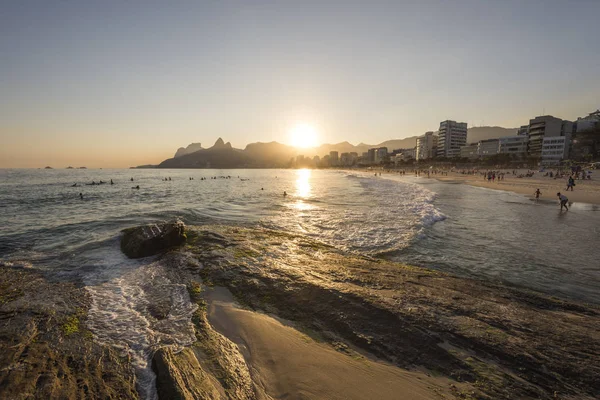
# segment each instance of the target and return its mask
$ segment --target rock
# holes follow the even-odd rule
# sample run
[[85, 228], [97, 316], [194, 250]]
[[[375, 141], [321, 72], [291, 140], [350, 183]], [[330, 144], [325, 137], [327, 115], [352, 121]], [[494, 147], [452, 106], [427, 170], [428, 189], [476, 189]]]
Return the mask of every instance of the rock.
[[155, 354], [152, 360], [152, 367], [157, 376], [156, 383], [159, 399], [187, 400], [200, 399], [220, 399], [219, 392], [212, 383], [216, 381], [207, 372], [203, 370], [194, 353], [190, 348], [185, 348], [178, 353], [173, 352], [170, 348], [161, 348]]
[[179, 221], [169, 223], [155, 224], [126, 229], [121, 240], [121, 250], [130, 258], [138, 258], [145, 257], [157, 254], [167, 249], [184, 243], [186, 239], [185, 226], [183, 222]]

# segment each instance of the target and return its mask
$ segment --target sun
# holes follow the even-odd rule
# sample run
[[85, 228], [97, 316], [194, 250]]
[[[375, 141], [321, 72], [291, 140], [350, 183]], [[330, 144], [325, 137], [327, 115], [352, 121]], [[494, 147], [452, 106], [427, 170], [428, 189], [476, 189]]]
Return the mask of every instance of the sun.
[[298, 124], [291, 129], [289, 133], [291, 141], [292, 146], [301, 148], [316, 147], [318, 143], [317, 142], [317, 131], [312, 125], [301, 123], [303, 124]]

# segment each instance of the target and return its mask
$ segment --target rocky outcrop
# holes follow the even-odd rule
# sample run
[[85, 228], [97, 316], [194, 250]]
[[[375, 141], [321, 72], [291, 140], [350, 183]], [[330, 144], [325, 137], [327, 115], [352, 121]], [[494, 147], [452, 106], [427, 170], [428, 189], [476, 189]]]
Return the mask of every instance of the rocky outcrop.
[[157, 254], [172, 247], [180, 245], [186, 241], [185, 227], [184, 223], [179, 220], [174, 222], [148, 225], [126, 229], [121, 240], [121, 250], [130, 258], [138, 258], [145, 257]]
[[159, 399], [185, 400], [204, 399], [220, 399], [219, 392], [213, 383], [214, 379], [201, 366], [193, 351], [189, 348], [185, 348], [178, 353], [173, 352], [170, 348], [162, 348], [157, 351], [152, 360], [152, 367], [157, 377], [156, 383]]
[[119, 354], [113, 349], [95, 342], [92, 334], [87, 328], [87, 312], [92, 302], [86, 289], [71, 283], [48, 281], [39, 273], [2, 266], [0, 270], [0, 399], [137, 399], [135, 373], [129, 358]]

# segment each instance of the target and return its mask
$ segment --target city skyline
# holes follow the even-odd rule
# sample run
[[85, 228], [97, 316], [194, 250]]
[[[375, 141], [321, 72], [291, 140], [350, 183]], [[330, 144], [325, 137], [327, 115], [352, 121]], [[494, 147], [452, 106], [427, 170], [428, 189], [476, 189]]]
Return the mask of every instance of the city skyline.
[[[193, 142], [212, 143], [220, 136], [239, 149], [252, 142], [292, 142], [288, 134], [298, 123], [313, 126], [318, 133], [318, 144], [343, 142], [376, 144], [387, 140], [418, 136], [438, 128], [440, 120], [466, 121], [469, 127], [485, 125], [517, 128], [536, 116], [545, 114], [572, 121], [598, 109], [600, 55], [592, 50], [599, 31], [596, 19], [600, 3], [588, 1], [565, 2], [501, 2], [464, 1], [450, 5], [442, 2], [347, 3], [342, 9], [334, 3], [273, 4], [269, 3], [202, 3], [148, 6], [140, 2], [106, 2], [99, 4], [33, 2], [10, 3], [0, 13], [0, 51], [4, 56], [0, 78], [0, 167], [39, 167], [47, 164], [99, 167], [125, 167], [156, 162], [169, 157], [179, 147]], [[543, 3], [544, 15], [536, 13]]]

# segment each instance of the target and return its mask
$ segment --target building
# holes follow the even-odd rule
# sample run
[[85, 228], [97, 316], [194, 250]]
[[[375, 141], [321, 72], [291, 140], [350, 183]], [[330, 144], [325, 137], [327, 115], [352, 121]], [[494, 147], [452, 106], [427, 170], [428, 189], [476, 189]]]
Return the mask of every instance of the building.
[[576, 133], [594, 130], [600, 128], [600, 110], [591, 113], [587, 116], [578, 118], [576, 122]]
[[437, 157], [446, 157], [451, 158], [460, 156], [460, 147], [467, 145], [467, 123], [458, 123], [455, 121], [447, 120], [440, 123], [438, 139], [437, 152]]
[[375, 163], [376, 155], [376, 149], [374, 148], [370, 148], [372, 149], [368, 149], [367, 155], [367, 159], [365, 160], [367, 164], [371, 164]]
[[477, 148], [477, 152], [478, 156], [483, 157], [487, 157], [497, 155], [499, 151], [499, 139], [489, 139], [483, 140], [478, 142]]
[[542, 151], [543, 139], [547, 137], [558, 137], [563, 136], [567, 137], [567, 146], [568, 146], [574, 127], [573, 122], [564, 120], [549, 115], [547, 116], [539, 116], [531, 120], [530, 121], [528, 129], [529, 140], [528, 145], [528, 152], [529, 156], [540, 158]]
[[329, 156], [329, 165], [331, 166], [335, 166], [339, 165], [339, 153], [336, 151], [330, 151]]
[[519, 134], [516, 136], [512, 136], [502, 137], [498, 139], [499, 143], [499, 149], [498, 147], [499, 154], [508, 154], [515, 158], [524, 158], [527, 156], [528, 142], [528, 136]]
[[384, 162], [386, 158], [388, 153], [388, 149], [385, 147], [381, 147], [376, 149], [375, 150], [375, 163], [380, 163]]
[[358, 154], [355, 152], [345, 152], [347, 153], [342, 153], [340, 156], [340, 165], [343, 166], [352, 166], [356, 164], [358, 159]]
[[461, 146], [460, 151], [460, 158], [476, 159], [479, 157], [478, 152], [478, 144], [469, 144], [471, 145]]
[[517, 134], [519, 136], [526, 136], [528, 135], [529, 125], [524, 125], [519, 128], [518, 127]]
[[410, 160], [415, 159], [416, 153], [416, 148], [410, 148], [408, 149], [400, 149], [399, 148], [400, 152], [396, 154], [393, 160], [396, 165], [401, 161], [405, 162]]
[[416, 149], [415, 160], [424, 160], [433, 158], [436, 155], [438, 142], [438, 137], [432, 132], [426, 132], [424, 135], [420, 136], [416, 139]]
[[554, 165], [560, 163], [560, 161], [568, 158], [569, 150], [569, 136], [551, 136], [549, 137], [544, 137], [542, 142], [541, 159], [541, 163], [544, 165]]

